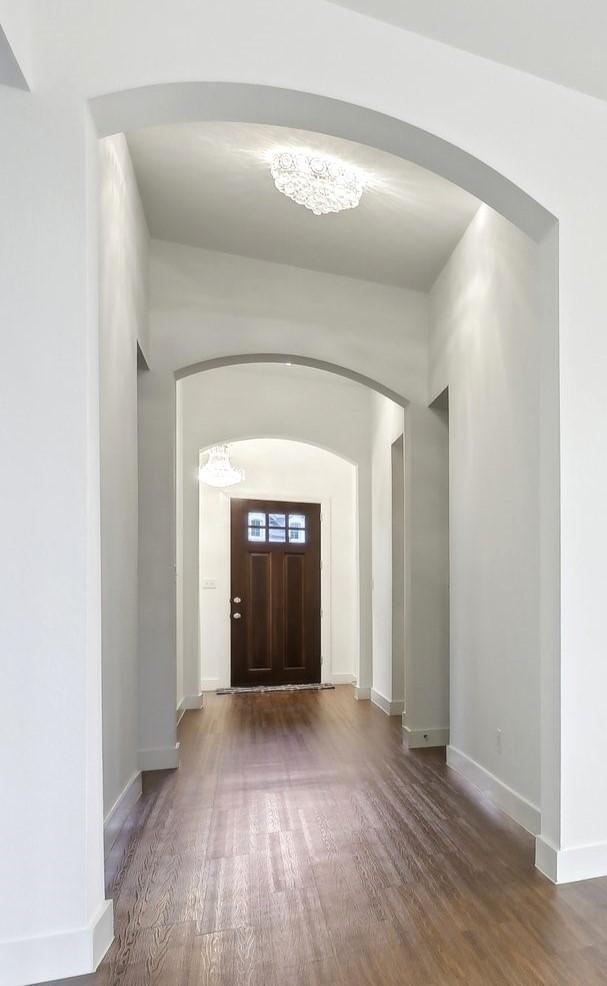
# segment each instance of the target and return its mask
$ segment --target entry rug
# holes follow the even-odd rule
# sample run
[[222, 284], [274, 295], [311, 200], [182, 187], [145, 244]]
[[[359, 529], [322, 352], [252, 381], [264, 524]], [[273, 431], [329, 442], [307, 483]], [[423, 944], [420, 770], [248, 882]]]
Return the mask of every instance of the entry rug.
[[314, 684], [297, 684], [289, 685], [238, 687], [217, 689], [216, 695], [226, 695], [257, 692], [276, 692], [289, 691], [312, 690], [320, 690], [335, 689], [335, 685], [331, 683], [318, 683]]

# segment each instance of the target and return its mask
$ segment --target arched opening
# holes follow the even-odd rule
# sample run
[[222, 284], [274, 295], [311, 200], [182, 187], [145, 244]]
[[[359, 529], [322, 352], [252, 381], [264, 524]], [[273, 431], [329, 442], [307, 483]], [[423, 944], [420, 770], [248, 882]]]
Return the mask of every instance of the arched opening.
[[[258, 467], [246, 471], [250, 484], [242, 484], [251, 494], [289, 499], [298, 496], [306, 500], [314, 493], [318, 502], [324, 501], [327, 524], [321, 532], [325, 558], [331, 554], [330, 534], [339, 537], [334, 551], [349, 559], [346, 568], [336, 565], [340, 587], [333, 590], [348, 597], [347, 611], [355, 607], [355, 639], [347, 659], [343, 655], [333, 668], [329, 638], [330, 604], [323, 647], [325, 676], [338, 674], [357, 684], [356, 697], [369, 698], [372, 672], [371, 635], [371, 436], [374, 404], [393, 408], [402, 421], [402, 405], [359, 383], [316, 367], [254, 362], [219, 366], [183, 376], [177, 380], [177, 520], [176, 543], [177, 571], [177, 634], [183, 661], [183, 697], [189, 707], [199, 706], [200, 676], [198, 650], [203, 649], [198, 632], [201, 600], [211, 598], [195, 590], [204, 567], [201, 536], [201, 486], [198, 481], [200, 450], [222, 441], [237, 449], [242, 440], [281, 443], [300, 451], [291, 470], [264, 469], [270, 483], [261, 481]], [[333, 476], [342, 504], [341, 513], [331, 521], [332, 486], [324, 476], [320, 461], [324, 456], [332, 472], [348, 472], [352, 488], [347, 497], [343, 492], [344, 476]], [[223, 623], [223, 675], [202, 675], [203, 686], [210, 688], [228, 685], [226, 666], [226, 627]], [[208, 503], [226, 531], [228, 499], [222, 496]], [[324, 597], [329, 599], [331, 567], [323, 568]], [[343, 532], [343, 526], [355, 528], [348, 539]], [[215, 575], [206, 569], [205, 576], [213, 580]], [[220, 685], [206, 680], [221, 677]], [[231, 491], [237, 497], [240, 484]], [[217, 559], [216, 542], [212, 550]]]
[[405, 406], [408, 401], [407, 397], [390, 389], [378, 381], [343, 366], [325, 361], [290, 353], [252, 353], [224, 356], [199, 362], [179, 369], [175, 372], [175, 379], [180, 380], [194, 374], [221, 367], [262, 363], [273, 363], [285, 365], [298, 365], [311, 367], [346, 378], [369, 388], [386, 397], [395, 403]]
[[[536, 395], [541, 405], [539, 483], [548, 494], [542, 498], [542, 538], [539, 561], [539, 601], [541, 632], [541, 745], [542, 755], [541, 780], [542, 824], [550, 831], [557, 822], [555, 791], [559, 789], [556, 765], [557, 708], [552, 700], [554, 679], [559, 670], [555, 642], [558, 638], [558, 567], [551, 548], [558, 521], [558, 490], [556, 483], [558, 457], [557, 408], [557, 322], [553, 302], [557, 283], [557, 228], [555, 218], [520, 190], [490, 168], [451, 145], [405, 123], [359, 107], [305, 94], [254, 86], [194, 83], [125, 92], [93, 100], [91, 105], [100, 134], [187, 120], [248, 120], [275, 125], [313, 129], [376, 147], [424, 166], [471, 191], [535, 241], [543, 298], [536, 327], [541, 366], [541, 394]], [[159, 469], [165, 477], [173, 457], [173, 432], [165, 427], [167, 414], [174, 414], [173, 382], [221, 366], [257, 363], [289, 363], [318, 368], [364, 384], [403, 407], [407, 404], [408, 389], [395, 387], [393, 374], [364, 374], [365, 353], [338, 363], [322, 358], [304, 338], [300, 353], [278, 345], [273, 351], [262, 345], [259, 351], [216, 352], [201, 359], [195, 345], [175, 358], [165, 349], [141, 386], [145, 403], [164, 419], [164, 446], [160, 459], [150, 459], [145, 476], [152, 487]], [[161, 638], [165, 644], [172, 639], [175, 626], [175, 601], [162, 615], [164, 630], [160, 635], [155, 628], [143, 633], [144, 647], [153, 651]], [[167, 693], [166, 736], [175, 731], [170, 719], [174, 693], [170, 675], [160, 656], [156, 664], [159, 691]], [[437, 371], [424, 388], [426, 406], [448, 383], [442, 369]], [[158, 503], [143, 506], [143, 529], [158, 528], [154, 518]], [[478, 276], [467, 285], [467, 293], [482, 298], [488, 279]], [[174, 539], [163, 532], [161, 551], [166, 558], [175, 557]], [[165, 508], [172, 509], [170, 486], [164, 483]], [[155, 621], [162, 608], [149, 607]], [[159, 543], [155, 544], [150, 556], [158, 555]]]
[[[310, 641], [310, 651], [320, 647], [320, 665], [312, 676], [324, 685], [354, 683], [359, 679], [359, 580], [368, 581], [369, 571], [360, 572], [359, 530], [356, 464], [330, 451], [295, 439], [262, 437], [233, 440], [228, 446], [235, 464], [245, 472], [242, 482], [225, 491], [200, 483], [199, 512], [199, 678], [203, 691], [215, 691], [239, 685], [233, 674], [235, 662], [234, 646], [241, 643], [238, 635], [247, 630], [247, 622], [255, 626], [260, 616], [267, 618], [267, 611], [258, 612], [250, 594], [256, 586], [243, 589], [235, 584], [236, 573], [231, 572], [230, 544], [240, 533], [230, 528], [230, 509], [241, 500], [254, 501], [257, 509], [264, 503], [282, 504], [286, 517], [293, 517], [294, 504], [318, 505], [320, 512], [320, 556], [319, 593], [310, 602], [311, 613], [300, 614], [298, 604], [306, 601], [305, 584], [294, 586], [300, 598], [285, 601], [277, 634], [269, 626], [267, 636], [272, 646], [274, 636], [279, 636], [279, 644], [289, 638], [289, 620], [300, 633], [307, 630], [305, 622], [321, 627], [317, 639]], [[298, 674], [284, 674], [285, 654], [279, 646], [253, 679], [258, 685], [285, 685]], [[276, 537], [278, 546], [294, 536], [277, 528], [268, 532], [263, 527], [259, 533], [253, 530], [255, 551], [268, 550], [268, 537]], [[225, 600], [235, 594], [241, 601], [229, 609], [240, 613], [237, 626], [227, 620]], [[296, 531], [298, 552], [307, 537]], [[308, 677], [306, 664], [302, 660], [302, 678]], [[278, 572], [279, 590], [286, 595]], [[207, 450], [202, 449], [201, 464]], [[304, 646], [302, 658], [308, 657]], [[249, 572], [242, 575], [248, 582]], [[180, 659], [178, 648], [178, 677]]]
[[154, 85], [97, 96], [89, 102], [99, 138], [144, 127], [204, 120], [213, 120], [263, 123], [325, 133], [366, 144], [412, 161], [469, 191], [535, 239], [542, 239], [556, 220], [550, 213], [521, 189], [486, 164], [451, 144], [406, 122], [367, 108], [314, 94], [265, 86], [233, 83], [197, 81]]

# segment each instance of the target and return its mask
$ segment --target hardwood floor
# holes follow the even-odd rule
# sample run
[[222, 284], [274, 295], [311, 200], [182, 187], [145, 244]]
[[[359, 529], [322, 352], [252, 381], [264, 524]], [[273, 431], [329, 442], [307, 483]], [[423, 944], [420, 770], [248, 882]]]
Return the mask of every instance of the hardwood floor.
[[405, 751], [398, 719], [389, 719], [368, 702], [354, 702], [349, 686], [337, 690], [210, 697], [203, 711], [187, 713], [181, 723], [182, 765], [177, 773], [147, 776], [144, 795], [108, 861], [109, 893], [115, 900], [116, 940], [98, 973], [85, 981], [98, 986], [420, 986], [519, 984], [590, 986], [607, 983], [607, 879], [555, 888], [533, 868], [533, 839], [483, 799], [479, 792], [446, 766], [439, 751]]

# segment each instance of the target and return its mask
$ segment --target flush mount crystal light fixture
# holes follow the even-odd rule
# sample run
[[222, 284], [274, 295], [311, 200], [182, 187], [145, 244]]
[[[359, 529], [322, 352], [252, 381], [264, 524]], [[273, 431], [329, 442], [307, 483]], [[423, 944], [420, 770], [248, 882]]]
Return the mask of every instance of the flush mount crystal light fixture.
[[338, 212], [358, 206], [364, 187], [363, 179], [359, 172], [346, 166], [336, 159], [309, 155], [297, 152], [281, 151], [272, 157], [270, 170], [277, 189], [292, 200], [310, 210], [316, 215]]
[[210, 486], [219, 488], [232, 486], [244, 480], [245, 476], [244, 470], [238, 468], [231, 464], [228, 445], [219, 445], [209, 448], [207, 462], [200, 468], [199, 477], [200, 481]]

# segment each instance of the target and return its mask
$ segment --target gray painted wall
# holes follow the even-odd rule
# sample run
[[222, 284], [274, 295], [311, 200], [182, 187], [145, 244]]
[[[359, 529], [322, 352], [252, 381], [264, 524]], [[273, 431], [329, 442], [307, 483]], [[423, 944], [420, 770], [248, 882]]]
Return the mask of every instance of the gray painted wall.
[[101, 477], [102, 660], [104, 795], [105, 817], [138, 769], [137, 567], [138, 563], [137, 359], [138, 342], [145, 353], [147, 314], [146, 292], [148, 233], [124, 137], [120, 135], [99, 142], [100, 194], [100, 408]]

